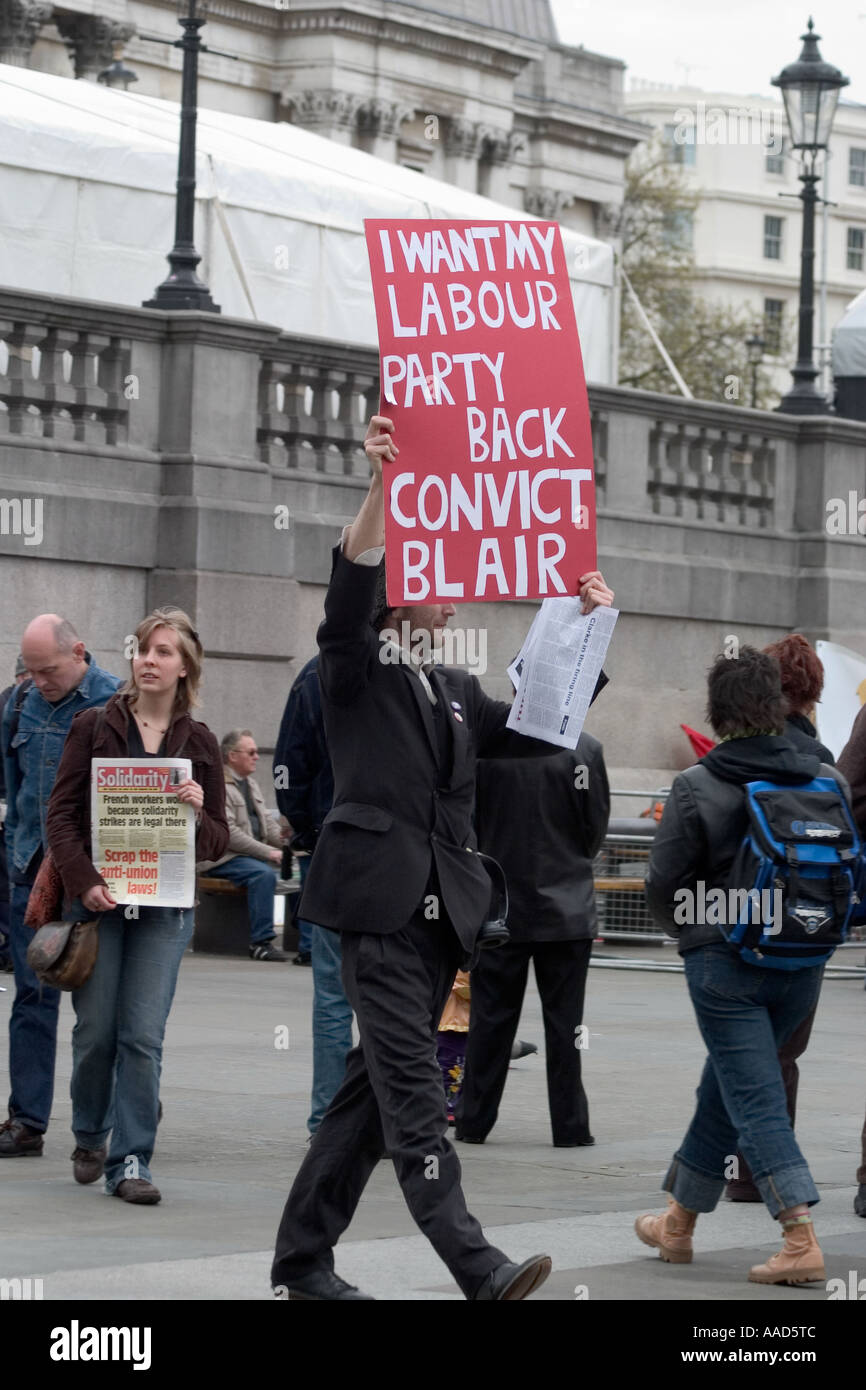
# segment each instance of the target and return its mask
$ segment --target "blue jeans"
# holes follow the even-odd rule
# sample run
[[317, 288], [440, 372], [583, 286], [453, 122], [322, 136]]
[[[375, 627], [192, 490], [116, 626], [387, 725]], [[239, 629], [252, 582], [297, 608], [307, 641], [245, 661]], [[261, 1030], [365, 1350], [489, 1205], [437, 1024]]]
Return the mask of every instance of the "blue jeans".
[[23, 921], [30, 893], [30, 886], [12, 884], [11, 889], [9, 946], [13, 962], [16, 993], [9, 1020], [9, 1060], [11, 1089], [8, 1106], [9, 1116], [42, 1133], [47, 1129], [53, 1101], [57, 1027], [60, 991], [40, 983], [26, 962], [26, 951], [35, 933]]
[[[296, 923], [299, 935], [298, 950], [299, 954], [311, 955], [314, 930], [314, 924], [298, 916]], [[303, 888], [311, 858], [310, 854], [303, 856], [298, 856], [298, 865], [301, 889]]]
[[219, 866], [208, 871], [209, 876], [221, 877], [246, 887], [251, 944], [255, 945], [273, 940], [276, 934], [274, 924], [274, 897], [278, 871], [275, 866], [251, 856], [238, 855]]
[[138, 920], [127, 920], [122, 907], [104, 915], [99, 926], [99, 949], [95, 970], [85, 985], [71, 995], [76, 1017], [72, 1038], [73, 1069], [71, 1082], [72, 1126], [78, 1146], [98, 1150], [111, 1135], [105, 1168], [106, 1190], [110, 1194], [124, 1177], [150, 1179], [150, 1164], [156, 1136], [163, 1040], [181, 959], [192, 935], [194, 913], [190, 910], [140, 907]]
[[697, 1094], [697, 1109], [662, 1185], [684, 1208], [698, 1213], [712, 1211], [720, 1199], [739, 1147], [747, 1161], [760, 1194], [773, 1217], [797, 1204], [816, 1204], [820, 1197], [795, 1138], [788, 1113], [778, 1051], [817, 1003], [824, 967], [785, 972], [748, 965], [723, 941], [683, 953], [688, 987], [701, 1033], [709, 1051]]
[[312, 936], [312, 966], [314, 989], [313, 1016], [313, 1064], [312, 1111], [307, 1123], [310, 1134], [314, 1133], [343, 1080], [347, 1055], [352, 1046], [352, 1022], [353, 1012], [343, 989], [341, 973], [341, 941], [339, 933], [310, 924]]

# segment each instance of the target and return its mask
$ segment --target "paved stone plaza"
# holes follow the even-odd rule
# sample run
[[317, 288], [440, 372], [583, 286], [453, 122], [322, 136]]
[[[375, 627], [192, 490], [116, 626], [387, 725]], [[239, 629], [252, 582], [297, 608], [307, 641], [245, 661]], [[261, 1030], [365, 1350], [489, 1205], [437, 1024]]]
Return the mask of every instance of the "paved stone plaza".
[[[69, 1098], [71, 1002], [63, 996], [54, 1116], [43, 1157], [0, 1164], [3, 1222], [0, 1277], [43, 1277], [45, 1299], [268, 1300], [271, 1250], [286, 1191], [305, 1150], [311, 1062], [311, 971], [282, 965], [188, 955], [184, 962], [168, 1030], [162, 1092], [165, 1113], [152, 1171], [164, 1198], [156, 1208], [135, 1208], [72, 1182]], [[550, 1144], [546, 1105], [541, 1018], [535, 987], [529, 990], [519, 1035], [539, 1043], [540, 1053], [512, 1066], [499, 1125], [483, 1147], [459, 1146], [468, 1201], [490, 1236], [516, 1260], [547, 1249], [555, 1267], [538, 1299], [795, 1301], [806, 1310], [828, 1298], [824, 1287], [797, 1289], [754, 1286], [745, 1281], [748, 1268], [778, 1246], [777, 1229], [762, 1206], [725, 1204], [698, 1223], [695, 1264], [671, 1268], [638, 1243], [631, 1228], [636, 1214], [659, 1207], [660, 1178], [688, 1120], [703, 1053], [682, 975], [593, 968], [589, 976], [585, 1070], [596, 1147], [556, 1151]], [[866, 1087], [862, 1041], [866, 1000], [862, 980], [826, 981], [809, 1052], [801, 1065], [799, 1136], [823, 1198], [815, 1216], [829, 1278], [866, 1277], [866, 1223], [851, 1210]], [[376, 1171], [337, 1258], [337, 1271], [379, 1299], [446, 1300], [460, 1297], [445, 1268], [413, 1225], [388, 1162]], [[0, 995], [1, 1084], [7, 1085], [7, 1020], [12, 998], [12, 977], [2, 976], [9, 992]], [[640, 958], [675, 960], [671, 948], [645, 947]], [[860, 950], [844, 952], [846, 965], [863, 963]], [[277, 1047], [288, 1027], [290, 1047]]]

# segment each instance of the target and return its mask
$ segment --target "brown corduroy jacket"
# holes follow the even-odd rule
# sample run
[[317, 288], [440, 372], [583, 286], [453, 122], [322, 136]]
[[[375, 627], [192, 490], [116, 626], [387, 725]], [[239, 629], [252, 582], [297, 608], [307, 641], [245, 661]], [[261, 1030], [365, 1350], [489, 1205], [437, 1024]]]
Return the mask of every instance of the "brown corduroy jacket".
[[[79, 898], [91, 887], [104, 883], [91, 860], [90, 789], [91, 757], [126, 758], [129, 713], [125, 695], [119, 693], [108, 699], [98, 737], [94, 740], [99, 710], [94, 708], [84, 710], [72, 720], [46, 816], [47, 841], [61, 875], [66, 895], [71, 899]], [[186, 757], [192, 762], [192, 778], [203, 787], [204, 801], [200, 820], [196, 829], [196, 859], [218, 859], [228, 847], [229, 831], [225, 811], [225, 784], [219, 746], [212, 732], [202, 723], [183, 713], [175, 718], [167, 731], [165, 757]]]

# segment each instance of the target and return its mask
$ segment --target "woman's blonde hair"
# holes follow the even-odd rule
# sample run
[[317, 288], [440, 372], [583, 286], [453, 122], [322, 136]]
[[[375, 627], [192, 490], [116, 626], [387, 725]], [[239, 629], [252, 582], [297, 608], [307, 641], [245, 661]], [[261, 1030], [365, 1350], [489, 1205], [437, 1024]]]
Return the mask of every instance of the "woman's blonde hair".
[[204, 651], [199, 636], [186, 612], [171, 604], [152, 611], [138, 626], [134, 635], [135, 641], [131, 661], [131, 674], [122, 690], [132, 703], [138, 698], [140, 691], [136, 684], [132, 662], [135, 653], [148, 647], [153, 634], [159, 627], [166, 627], [172, 630], [176, 636], [179, 651], [186, 669], [186, 675], [179, 678], [173, 711], [175, 715], [188, 712], [199, 704], [198, 695], [201, 678]]

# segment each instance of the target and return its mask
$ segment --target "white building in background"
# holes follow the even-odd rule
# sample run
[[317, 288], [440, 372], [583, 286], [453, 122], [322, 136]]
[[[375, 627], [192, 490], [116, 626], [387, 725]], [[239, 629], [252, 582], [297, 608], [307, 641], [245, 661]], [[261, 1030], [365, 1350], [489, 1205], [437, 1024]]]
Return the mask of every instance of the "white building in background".
[[[704, 92], [692, 87], [662, 87], [633, 80], [625, 98], [628, 112], [659, 130], [672, 161], [681, 166], [701, 200], [692, 220], [691, 236], [697, 270], [707, 298], [739, 307], [748, 304], [771, 352], [778, 340], [780, 322], [787, 320], [789, 341], [796, 343], [802, 225], [798, 157], [790, 148], [782, 100]], [[866, 285], [866, 106], [840, 101], [834, 120], [825, 178], [818, 191], [834, 205], [816, 212], [816, 295], [815, 344], [827, 345], [821, 356], [828, 357], [831, 332], [849, 303]], [[784, 353], [775, 380], [781, 392], [791, 385], [787, 371], [796, 354]]]
[[[588, 237], [603, 234], [608, 209], [622, 203], [625, 161], [646, 130], [624, 111], [624, 62], [560, 43], [549, 0], [211, 0], [199, 70], [199, 106], [224, 113], [292, 124], [538, 216], [555, 219]], [[180, 34], [174, 0], [17, 0], [0, 0], [0, 61], [56, 75], [95, 82], [119, 48], [125, 64], [136, 76], [135, 93], [179, 100], [181, 55], [171, 44]]]

